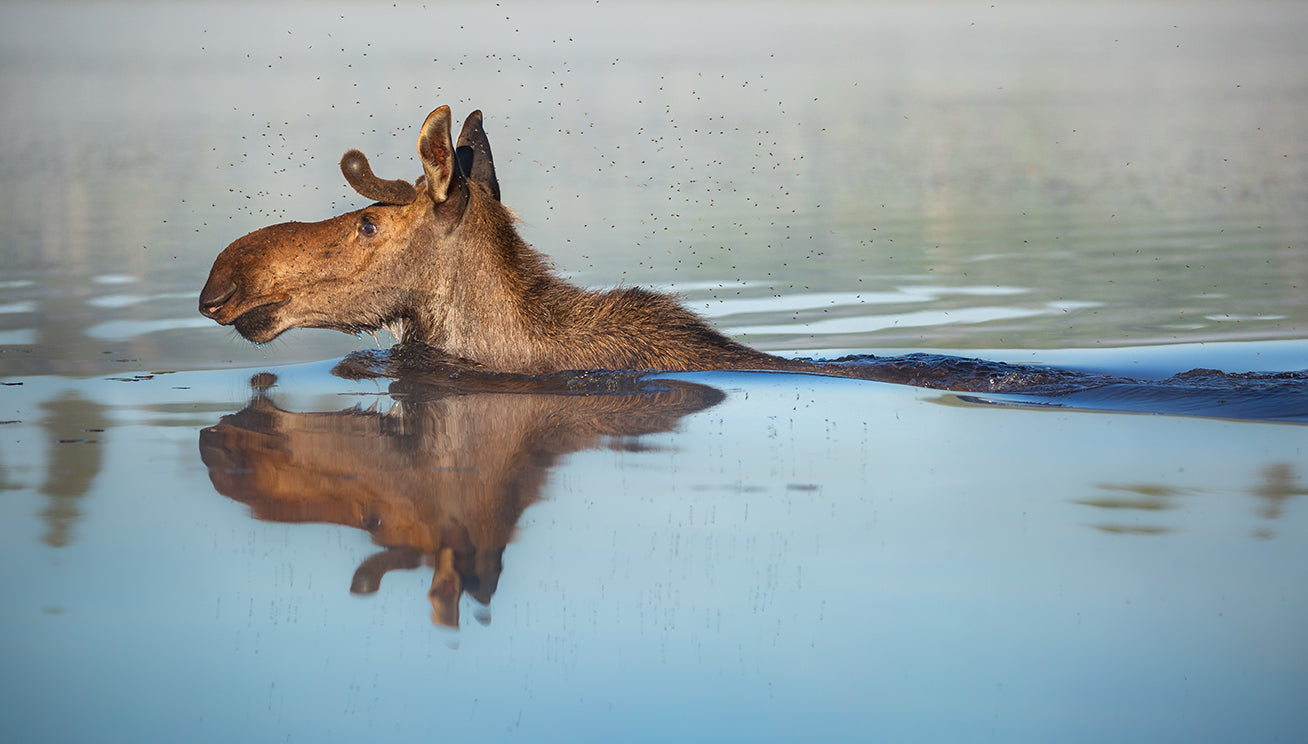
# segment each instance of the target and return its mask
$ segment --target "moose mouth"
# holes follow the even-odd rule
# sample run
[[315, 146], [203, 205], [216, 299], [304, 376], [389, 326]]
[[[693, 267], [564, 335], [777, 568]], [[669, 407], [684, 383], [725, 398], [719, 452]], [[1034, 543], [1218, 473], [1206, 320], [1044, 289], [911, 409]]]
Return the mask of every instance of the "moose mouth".
[[[252, 300], [235, 299], [239, 288], [234, 282], [212, 275], [199, 295], [199, 312], [223, 325], [232, 325], [243, 338], [254, 343], [264, 343], [273, 339], [286, 329], [277, 319], [279, 309], [290, 301], [290, 296], [266, 296]], [[221, 317], [237, 310], [244, 304], [253, 304], [253, 306], [226, 320]]]
[[277, 320], [278, 310], [290, 300], [286, 299], [257, 306], [246, 311], [229, 322], [241, 336], [252, 343], [266, 343], [281, 334], [287, 328], [282, 328]]

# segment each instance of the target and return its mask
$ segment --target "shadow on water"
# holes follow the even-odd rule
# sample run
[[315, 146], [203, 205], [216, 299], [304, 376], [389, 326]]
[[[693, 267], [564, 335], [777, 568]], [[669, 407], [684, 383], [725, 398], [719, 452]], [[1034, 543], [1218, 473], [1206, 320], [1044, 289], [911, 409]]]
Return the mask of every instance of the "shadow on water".
[[252, 379], [256, 394], [244, 409], [201, 431], [198, 445], [216, 491], [248, 505], [257, 519], [290, 523], [330, 523], [365, 529], [383, 550], [362, 562], [351, 581], [351, 593], [375, 594], [386, 572], [429, 564], [435, 570], [429, 594], [435, 624], [458, 627], [460, 598], [465, 592], [485, 608], [495, 592], [503, 566], [502, 555], [524, 510], [540, 498], [542, 485], [561, 456], [590, 448], [640, 449], [639, 436], [673, 430], [682, 417], [718, 405], [726, 396], [714, 388], [678, 380], [651, 380], [629, 372], [550, 376], [537, 380], [483, 378], [462, 386], [435, 378], [397, 380], [389, 386], [395, 405], [388, 411], [352, 409], [328, 412], [290, 412], [279, 408], [267, 394], [276, 377], [264, 372]]

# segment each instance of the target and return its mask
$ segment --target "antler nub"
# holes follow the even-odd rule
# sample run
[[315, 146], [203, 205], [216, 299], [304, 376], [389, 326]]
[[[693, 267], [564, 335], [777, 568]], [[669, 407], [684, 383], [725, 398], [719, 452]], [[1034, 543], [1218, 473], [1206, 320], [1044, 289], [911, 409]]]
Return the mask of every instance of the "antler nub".
[[415, 200], [417, 192], [414, 186], [403, 179], [389, 180], [380, 179], [372, 171], [365, 155], [357, 149], [352, 149], [343, 156], [340, 165], [347, 182], [361, 195], [383, 204], [400, 205], [409, 204]]

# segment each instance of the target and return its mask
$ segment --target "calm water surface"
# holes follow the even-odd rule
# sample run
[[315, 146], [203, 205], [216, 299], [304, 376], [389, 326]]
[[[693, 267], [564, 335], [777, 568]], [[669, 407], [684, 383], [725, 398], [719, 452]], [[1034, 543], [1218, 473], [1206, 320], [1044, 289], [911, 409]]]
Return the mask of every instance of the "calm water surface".
[[808, 376], [712, 372], [589, 382], [591, 395], [457, 390], [430, 384], [351, 381], [330, 374], [339, 357], [377, 342], [306, 330], [254, 348], [194, 311], [212, 257], [238, 235], [277, 220], [316, 220], [360, 205], [335, 168], [344, 149], [362, 147], [381, 176], [414, 178], [416, 128], [435, 105], [484, 109], [505, 196], [527, 238], [581, 285], [643, 284], [673, 289], [725, 331], [768, 350], [821, 355], [938, 351], [1153, 380], [1200, 366], [1234, 372], [1308, 370], [1308, 52], [1308, 13], [1296, 4], [526, 4], [4, 4], [0, 18], [0, 520], [0, 654], [6, 727], [20, 741], [325, 741], [453, 737], [526, 741], [1299, 740], [1308, 729], [1308, 604], [1302, 578], [1308, 558], [1308, 426], [1192, 416], [998, 406], [942, 391]]

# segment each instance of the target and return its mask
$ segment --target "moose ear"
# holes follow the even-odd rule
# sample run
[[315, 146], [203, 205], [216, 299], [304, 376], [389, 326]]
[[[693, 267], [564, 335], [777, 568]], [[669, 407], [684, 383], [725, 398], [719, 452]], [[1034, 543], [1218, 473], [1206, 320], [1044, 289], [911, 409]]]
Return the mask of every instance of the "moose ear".
[[426, 178], [426, 184], [432, 200], [438, 204], [445, 202], [449, 195], [452, 183], [461, 176], [458, 172], [451, 135], [451, 114], [448, 106], [441, 106], [429, 114], [422, 127], [418, 141], [418, 150]]
[[495, 200], [500, 201], [500, 191], [494, 168], [490, 146], [482, 124], [483, 120], [482, 112], [478, 110], [471, 113], [465, 121], [458, 139], [456, 155], [462, 173], [471, 180], [486, 186]]

